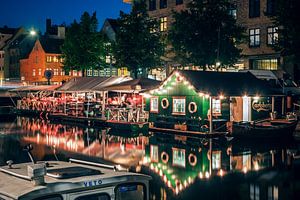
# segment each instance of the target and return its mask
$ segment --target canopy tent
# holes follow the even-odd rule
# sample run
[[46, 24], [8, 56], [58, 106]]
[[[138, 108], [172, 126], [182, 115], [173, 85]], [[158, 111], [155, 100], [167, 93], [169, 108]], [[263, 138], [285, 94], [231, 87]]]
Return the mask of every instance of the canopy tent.
[[161, 82], [156, 80], [145, 78], [138, 78], [140, 79], [136, 79], [127, 81], [117, 84], [112, 85], [104, 88], [105, 90], [110, 91], [128, 93], [137, 93], [143, 91], [152, 89], [157, 87], [160, 83]]
[[218, 96], [221, 94], [228, 96], [244, 96], [242, 95], [254, 96], [258, 95], [263, 96], [279, 96], [284, 95], [279, 91], [271, 87], [267, 82], [259, 79], [255, 77], [252, 73], [248, 72], [244, 73], [232, 72], [224, 72], [198, 71], [194, 71], [189, 70], [185, 71], [176, 72], [174, 73], [179, 73], [187, 79], [195, 88], [199, 92], [207, 92], [213, 96]]
[[74, 78], [70, 80], [66, 83], [57, 89], [56, 91], [67, 92], [86, 92], [105, 91], [103, 88], [115, 84], [132, 79], [128, 77], [81, 77], [79, 78]]
[[34, 85], [32, 86], [26, 86], [15, 88], [10, 90], [10, 92], [30, 92], [47, 91], [54, 91], [57, 87], [58, 89], [59, 85]]

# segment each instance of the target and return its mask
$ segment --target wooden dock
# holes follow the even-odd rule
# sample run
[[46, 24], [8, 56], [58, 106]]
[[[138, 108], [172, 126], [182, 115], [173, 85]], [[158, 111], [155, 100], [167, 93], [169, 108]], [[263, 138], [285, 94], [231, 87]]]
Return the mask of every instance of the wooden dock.
[[159, 128], [153, 127], [151, 127], [150, 126], [149, 131], [153, 132], [157, 132], [164, 133], [180, 135], [189, 136], [193, 136], [205, 138], [215, 138], [224, 136], [229, 132], [215, 132], [211, 133], [205, 132], [189, 131], [185, 131], [173, 129]]

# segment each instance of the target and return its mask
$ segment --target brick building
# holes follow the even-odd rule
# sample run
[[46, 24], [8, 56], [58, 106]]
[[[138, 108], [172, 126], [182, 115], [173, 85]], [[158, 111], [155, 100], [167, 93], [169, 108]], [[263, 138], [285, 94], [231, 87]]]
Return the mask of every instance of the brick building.
[[[270, 70], [280, 70], [282, 69], [292, 74], [293, 72], [284, 61], [279, 52], [273, 51], [272, 46], [276, 41], [278, 37], [278, 27], [275, 27], [270, 17], [274, 14], [275, 2], [274, 0], [232, 0], [235, 6], [229, 11], [237, 20], [237, 23], [245, 27], [248, 39], [247, 42], [241, 45], [242, 50], [242, 57], [237, 64], [238, 69], [247, 69]], [[158, 19], [160, 26], [160, 31], [166, 32], [173, 22], [172, 15], [172, 10], [178, 11], [185, 9], [187, 4], [193, 0], [146, 0], [148, 7], [149, 16]], [[132, 3], [133, 0], [124, 0], [125, 3]]]
[[34, 84], [38, 85], [47, 83], [47, 79], [45, 78], [44, 74], [46, 70], [51, 70], [53, 73], [53, 77], [51, 80], [51, 84], [60, 84], [63, 82], [68, 80], [73, 77], [80, 76], [82, 74], [74, 70], [69, 72], [68, 76], [63, 69], [62, 59], [60, 58], [61, 54], [60, 46], [64, 43], [62, 39], [57, 39], [45, 37], [40, 37], [42, 38], [36, 40], [33, 47], [30, 52], [25, 59], [20, 59], [20, 69], [21, 81], [22, 81], [28, 84]]

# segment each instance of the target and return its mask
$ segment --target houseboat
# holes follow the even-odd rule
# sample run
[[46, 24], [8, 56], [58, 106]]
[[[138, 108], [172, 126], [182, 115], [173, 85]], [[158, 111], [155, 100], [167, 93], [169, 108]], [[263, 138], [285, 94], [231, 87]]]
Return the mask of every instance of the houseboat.
[[153, 125], [152, 131], [173, 130], [186, 133], [190, 132], [207, 133], [211, 134], [217, 132], [227, 131], [227, 122], [253, 121], [260, 119], [268, 118], [271, 112], [285, 113], [284, 95], [272, 87], [265, 81], [256, 78], [255, 76], [248, 72], [243, 73], [233, 72], [192, 71], [174, 71], [171, 75], [156, 88], [147, 92], [146, 109], [149, 113], [149, 120]]
[[16, 199], [63, 200], [71, 200], [75, 199], [79, 200], [90, 199], [101, 199], [105, 200], [116, 199], [131, 199], [144, 200], [149, 198], [149, 183], [150, 177], [145, 175], [127, 172], [128, 171], [119, 171], [118, 167], [79, 160], [70, 159], [70, 162], [63, 162], [57, 161], [32, 163], [14, 164], [9, 160], [8, 165], [0, 168], [0, 199]]

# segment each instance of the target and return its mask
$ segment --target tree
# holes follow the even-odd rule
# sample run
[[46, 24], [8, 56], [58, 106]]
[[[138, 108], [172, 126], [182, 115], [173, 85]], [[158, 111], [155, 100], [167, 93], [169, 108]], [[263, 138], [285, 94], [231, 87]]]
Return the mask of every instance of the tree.
[[164, 54], [164, 47], [160, 39], [160, 32], [157, 31], [158, 25], [157, 21], [150, 18], [147, 13], [146, 5], [144, 1], [137, 1], [133, 3], [132, 11], [128, 14], [121, 12], [120, 16], [117, 20], [119, 28], [116, 34], [116, 40], [113, 46], [113, 54], [116, 61], [117, 66], [123, 67], [127, 67], [132, 73], [136, 78], [137, 76], [139, 68], [144, 72], [151, 68], [157, 67], [161, 65], [160, 57]]
[[76, 19], [68, 28], [66, 34], [66, 38], [62, 47], [62, 57], [64, 60], [64, 67], [66, 71], [73, 70], [81, 70], [84, 77], [86, 69], [95, 69], [103, 67], [105, 63], [105, 56], [104, 43], [105, 45], [104, 37], [97, 31], [98, 23], [95, 12], [90, 16], [88, 12], [84, 12], [80, 19], [80, 23], [76, 22]]
[[180, 64], [184, 65], [191, 64], [202, 67], [205, 71], [207, 67], [216, 66], [219, 64], [226, 66], [233, 65], [240, 56], [241, 50], [236, 46], [244, 40], [244, 28], [236, 24], [236, 19], [229, 12], [232, 7], [228, 0], [209, 0], [205, 1], [201, 0], [195, 0], [188, 4], [188, 9], [182, 11], [178, 13], [174, 12], [173, 16], [175, 20], [169, 32], [169, 39], [176, 55], [175, 58]]
[[294, 61], [300, 62], [300, 39], [299, 35], [300, 31], [300, 22], [299, 24], [300, 18], [299, 12], [300, 6], [300, 0], [275, 0], [275, 15], [273, 16], [274, 22], [279, 28], [279, 36], [277, 45], [275, 45], [275, 50], [281, 50], [284, 56], [294, 56]]

